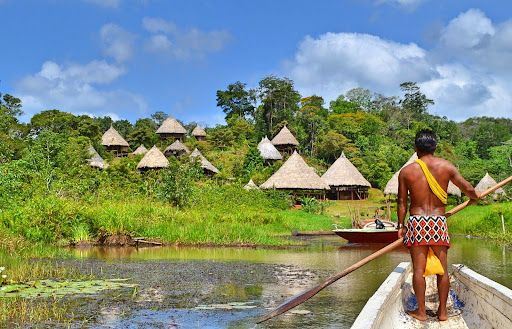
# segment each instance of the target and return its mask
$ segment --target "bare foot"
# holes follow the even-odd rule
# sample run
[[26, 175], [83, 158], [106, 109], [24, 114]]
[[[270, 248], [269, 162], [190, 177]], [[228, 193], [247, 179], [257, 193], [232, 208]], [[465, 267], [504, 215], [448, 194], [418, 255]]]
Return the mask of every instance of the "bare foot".
[[426, 313], [419, 313], [418, 309], [413, 311], [407, 311], [407, 315], [408, 314], [414, 318], [420, 321], [424, 321], [427, 320], [427, 316]]
[[448, 319], [447, 310], [445, 309], [442, 311], [438, 309], [437, 314], [438, 320], [441, 321], [446, 321]]

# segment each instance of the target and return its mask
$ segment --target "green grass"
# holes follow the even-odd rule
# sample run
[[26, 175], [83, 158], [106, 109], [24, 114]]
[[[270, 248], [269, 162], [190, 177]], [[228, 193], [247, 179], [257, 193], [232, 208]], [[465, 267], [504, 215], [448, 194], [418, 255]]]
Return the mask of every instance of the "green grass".
[[[449, 229], [451, 233], [466, 234], [490, 238], [510, 243], [512, 243], [512, 202], [504, 202], [500, 203], [496, 203], [472, 205], [452, 216], [449, 220]], [[503, 233], [501, 219], [501, 213], [503, 215], [506, 233]]]
[[288, 241], [279, 237], [282, 235], [288, 235], [294, 230], [302, 231], [307, 230], [330, 229], [333, 220], [327, 216], [309, 214], [300, 210], [267, 209], [263, 211], [249, 207], [234, 207], [229, 211], [213, 206], [207, 210], [195, 208], [180, 210], [165, 204], [156, 202], [149, 204], [143, 200], [134, 200], [128, 204], [121, 202], [110, 202], [106, 204], [98, 204], [88, 207], [85, 211], [85, 216], [91, 219], [93, 231], [105, 231], [111, 234], [122, 233], [159, 239], [166, 242], [181, 244], [213, 244], [217, 245], [238, 244], [279, 245], [288, 243]]
[[309, 214], [302, 210], [291, 210], [288, 196], [275, 192], [247, 191], [235, 186], [214, 186], [206, 185], [198, 187], [191, 197], [193, 201], [190, 207], [180, 209], [167, 203], [146, 197], [136, 197], [121, 199], [98, 199], [89, 201], [60, 198], [54, 196], [36, 197], [24, 203], [8, 209], [0, 213], [0, 223], [14, 236], [20, 236], [29, 241], [54, 244], [77, 242], [97, 237], [103, 234], [116, 234], [120, 233], [159, 239], [165, 242], [180, 244], [237, 245], [281, 245], [290, 243], [288, 239], [283, 239], [281, 235], [289, 235], [292, 231], [321, 230], [330, 230], [333, 220], [330, 216]]
[[[369, 198], [365, 200], [352, 200], [332, 201], [328, 201], [328, 205], [326, 208], [326, 214], [336, 218], [336, 222], [340, 224], [341, 227], [350, 227], [353, 213], [358, 213], [361, 219], [373, 218], [376, 210], [380, 209], [384, 211], [383, 215], [388, 215], [385, 213], [387, 210], [385, 201], [386, 199], [381, 190], [370, 188]], [[396, 211], [395, 202], [392, 202], [391, 206], [392, 216]]]
[[32, 327], [36, 324], [46, 327], [45, 324], [54, 326], [57, 322], [63, 326], [70, 326], [76, 320], [71, 315], [70, 305], [60, 300], [46, 299], [6, 298], [0, 300], [0, 327], [7, 328], [15, 328]]
[[[156, 239], [173, 244], [234, 245], [285, 245], [292, 242], [282, 237], [294, 231], [307, 231], [330, 230], [334, 222], [342, 227], [351, 227], [351, 214], [358, 212], [361, 219], [371, 218], [377, 209], [385, 209], [385, 199], [380, 191], [372, 189], [368, 200], [356, 201], [327, 201], [324, 215], [314, 215], [301, 210], [292, 209], [288, 197], [284, 194], [276, 192], [246, 191], [237, 186], [206, 184], [196, 186], [192, 195], [190, 206], [185, 208], [178, 208], [168, 203], [147, 197], [138, 196], [108, 199], [78, 200], [53, 196], [39, 196], [6, 209], [0, 213], [0, 223], [15, 241], [21, 237], [27, 241], [56, 245], [94, 239], [105, 234], [126, 234]], [[475, 235], [510, 241], [510, 233], [502, 234], [499, 212], [504, 213], [507, 228], [512, 229], [512, 203], [506, 203], [472, 206], [450, 219], [450, 229], [452, 233], [458, 233]], [[393, 206], [392, 213], [396, 213]]]
[[[52, 247], [47, 244], [31, 242], [21, 236], [12, 234], [4, 230], [0, 230], [0, 267], [4, 268], [1, 272], [0, 286], [44, 279], [87, 279], [92, 276], [82, 274], [71, 268], [59, 266], [51, 258], [67, 256], [67, 252], [63, 249]], [[36, 325], [44, 326], [45, 323], [68, 325], [75, 321], [81, 321], [70, 316], [70, 308], [67, 303], [57, 299], [29, 299], [17, 297], [13, 298], [0, 298], [0, 328], [18, 328]]]

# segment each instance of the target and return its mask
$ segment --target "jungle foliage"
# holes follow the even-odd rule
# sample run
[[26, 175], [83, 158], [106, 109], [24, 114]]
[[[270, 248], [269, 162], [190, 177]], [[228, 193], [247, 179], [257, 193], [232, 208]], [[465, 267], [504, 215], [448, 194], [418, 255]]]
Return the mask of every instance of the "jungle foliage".
[[[161, 112], [134, 121], [113, 120], [109, 117], [90, 117], [53, 109], [37, 113], [26, 123], [20, 122], [22, 101], [9, 93], [0, 96], [0, 226], [29, 240], [50, 242], [85, 240], [106, 231], [165, 237], [168, 241], [241, 242], [259, 242], [264, 228], [276, 234], [295, 228], [306, 228], [311, 224], [297, 216], [293, 221], [286, 212], [290, 202], [287, 195], [280, 193], [247, 192], [240, 188], [251, 178], [258, 184], [263, 183], [283, 162], [265, 165], [256, 147], [263, 136], [273, 137], [286, 124], [300, 142], [299, 151], [320, 174], [343, 152], [371, 183], [373, 187], [383, 188], [388, 180], [413, 153], [413, 137], [418, 129], [432, 128], [439, 136], [438, 154], [455, 163], [466, 178], [475, 185], [487, 171], [498, 181], [512, 174], [512, 119], [477, 117], [458, 122], [430, 114], [428, 109], [434, 102], [425, 96], [415, 82], [406, 82], [400, 85], [403, 92], [401, 96], [383, 96], [362, 88], [354, 88], [326, 105], [321, 96], [302, 96], [295, 89], [293, 81], [273, 76], [262, 78], [257, 88], [249, 90], [244, 82], [236, 82], [217, 92], [217, 103], [226, 115], [226, 124], [208, 128], [206, 142], [188, 138], [185, 142], [189, 148], [197, 147], [221, 172], [213, 178], [205, 177], [200, 169], [186, 157], [170, 159], [170, 167], [164, 170], [139, 173], [135, 168], [141, 156], [116, 158], [101, 146], [101, 135], [112, 125], [128, 141], [132, 150], [143, 144], [149, 149], [154, 144], [164, 149], [170, 142], [160, 140], [155, 131], [168, 114]], [[93, 146], [110, 165], [103, 171], [88, 167], [88, 145]], [[219, 234], [195, 236], [205, 225]], [[326, 216], [318, 215], [320, 227], [329, 227], [330, 223]], [[312, 213], [321, 213], [312, 200], [307, 208]], [[184, 125], [190, 132], [197, 123], [191, 122]], [[226, 230], [237, 236], [224, 239]], [[246, 222], [246, 226], [238, 228], [239, 222]], [[143, 226], [139, 218], [147, 218]]]

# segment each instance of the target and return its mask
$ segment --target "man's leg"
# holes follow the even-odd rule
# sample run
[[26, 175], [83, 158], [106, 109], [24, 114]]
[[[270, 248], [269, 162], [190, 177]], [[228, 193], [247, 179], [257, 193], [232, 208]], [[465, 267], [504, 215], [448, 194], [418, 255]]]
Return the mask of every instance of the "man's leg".
[[425, 279], [423, 276], [425, 270], [426, 262], [428, 251], [428, 246], [414, 246], [410, 248], [410, 252], [413, 265], [413, 287], [416, 297], [418, 304], [417, 310], [408, 313], [415, 318], [421, 321], [427, 320], [425, 305], [425, 292], [426, 288]]
[[449, 280], [447, 264], [447, 253], [448, 247], [444, 246], [432, 246], [432, 250], [439, 259], [440, 260], [444, 270], [444, 275], [437, 275], [437, 285], [439, 297], [438, 318], [440, 321], [444, 321], [448, 319], [447, 310], [447, 301], [449, 290]]

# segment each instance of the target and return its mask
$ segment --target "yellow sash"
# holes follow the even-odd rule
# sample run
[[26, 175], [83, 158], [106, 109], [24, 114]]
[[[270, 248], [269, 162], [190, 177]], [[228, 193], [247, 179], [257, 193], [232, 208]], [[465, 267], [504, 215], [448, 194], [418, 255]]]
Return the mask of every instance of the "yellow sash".
[[420, 166], [427, 180], [429, 186], [431, 190], [438, 198], [443, 204], [447, 204], [447, 197], [448, 197], [447, 193], [439, 184], [433, 175], [432, 175], [427, 166], [421, 159], [417, 159], [416, 161]]
[[[447, 192], [443, 190], [433, 175], [432, 175], [427, 166], [421, 159], [417, 159], [416, 161], [420, 166], [427, 180], [429, 186], [431, 190], [438, 198], [443, 204], [447, 204]], [[425, 270], [423, 275], [424, 277], [435, 274], [442, 275], [444, 274], [444, 269], [440, 261], [431, 248], [429, 248], [426, 264]]]

